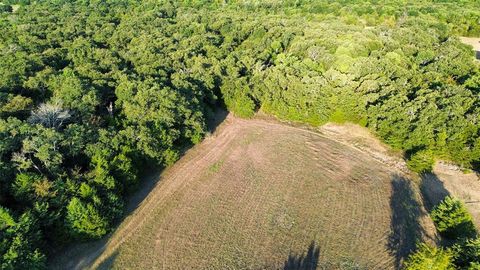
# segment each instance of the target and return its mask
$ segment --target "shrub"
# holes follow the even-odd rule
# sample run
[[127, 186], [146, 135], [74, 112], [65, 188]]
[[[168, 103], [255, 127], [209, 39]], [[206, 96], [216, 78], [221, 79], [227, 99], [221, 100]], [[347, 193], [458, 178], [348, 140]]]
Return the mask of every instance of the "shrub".
[[434, 163], [433, 153], [430, 151], [426, 150], [422, 150], [415, 153], [409, 157], [407, 161], [407, 165], [409, 169], [418, 173], [422, 173], [431, 171], [433, 167]]
[[450, 251], [440, 248], [432, 247], [422, 243], [418, 246], [418, 250], [414, 253], [410, 255], [404, 265], [405, 270], [451, 270], [455, 269], [452, 262], [452, 255]]
[[99, 238], [105, 234], [106, 234], [108, 227], [108, 222], [102, 216], [95, 208], [92, 204], [86, 204], [82, 203], [79, 199], [73, 198], [67, 207], [67, 223], [68, 227], [72, 230], [72, 234], [80, 238]]
[[448, 238], [453, 239], [471, 238], [476, 236], [477, 233], [471, 217], [463, 203], [459, 200], [448, 196], [438, 205], [432, 210], [431, 217], [435, 224], [437, 229], [440, 233], [442, 235]]
[[329, 119], [331, 122], [343, 124], [344, 123], [347, 121], [346, 118], [345, 113], [340, 109], [338, 109], [334, 111], [330, 117], [330, 119]]
[[472, 262], [467, 269], [470, 270], [479, 270], [480, 268], [480, 263]]
[[225, 101], [230, 110], [232, 110], [235, 114], [236, 115], [243, 118], [250, 118], [254, 115], [255, 111], [255, 104], [253, 100], [251, 98], [244, 94], [238, 94], [234, 99]]

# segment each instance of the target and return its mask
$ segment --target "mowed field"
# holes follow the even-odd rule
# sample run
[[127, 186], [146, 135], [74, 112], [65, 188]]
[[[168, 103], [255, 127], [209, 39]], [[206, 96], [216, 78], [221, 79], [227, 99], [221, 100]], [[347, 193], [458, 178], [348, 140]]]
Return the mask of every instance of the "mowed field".
[[435, 241], [434, 228], [424, 208], [415, 176], [410, 176], [398, 158], [389, 156], [386, 149], [363, 129], [330, 125], [315, 131], [294, 127], [268, 120], [244, 120], [229, 116], [212, 135], [189, 151], [173, 166], [162, 173], [156, 185], [135, 211], [131, 213], [108, 239], [84, 248], [76, 254], [66, 256], [55, 262], [57, 268], [133, 269], [397, 269], [406, 254], [414, 247], [417, 240]]

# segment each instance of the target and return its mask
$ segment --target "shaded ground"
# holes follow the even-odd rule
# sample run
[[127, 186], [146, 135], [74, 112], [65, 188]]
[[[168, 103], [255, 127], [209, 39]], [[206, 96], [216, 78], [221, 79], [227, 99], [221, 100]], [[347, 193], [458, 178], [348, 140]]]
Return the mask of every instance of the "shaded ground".
[[392, 212], [391, 223], [391, 230], [388, 243], [390, 251], [391, 250], [395, 258], [395, 268], [401, 268], [402, 260], [415, 250], [417, 242], [421, 242], [423, 236], [429, 235], [422, 225], [422, 218], [425, 214], [416, 191], [414, 184], [409, 180], [400, 175], [394, 175], [391, 182], [392, 188], [392, 195], [390, 199], [390, 207]]
[[319, 262], [318, 263], [320, 251], [319, 248], [314, 241], [312, 241], [306, 253], [307, 254], [298, 255], [290, 254], [284, 264], [283, 269], [286, 270], [313, 270], [317, 269]]
[[423, 177], [422, 186], [422, 192], [430, 203], [426, 205], [431, 207], [437, 204], [447, 195], [451, 195], [464, 201], [468, 210], [472, 214], [476, 227], [480, 230], [480, 183], [479, 178], [476, 173], [472, 172], [465, 173], [460, 169], [454, 166], [445, 163], [439, 162], [435, 166], [432, 174], [428, 174]]
[[[191, 150], [178, 162], [162, 174], [150, 193], [134, 212], [128, 216], [111, 237], [55, 261], [50, 267], [69, 269], [94, 268], [105, 269], [338, 269], [349, 267], [376, 269], [396, 269], [418, 239], [434, 238], [433, 227], [420, 200], [418, 187], [402, 170], [401, 162], [374, 147], [368, 151], [363, 150], [370, 143], [368, 136], [361, 136], [360, 143], [351, 144], [356, 134], [345, 134], [356, 129], [324, 128], [318, 133], [269, 121], [257, 120], [242, 120], [229, 116], [213, 135]], [[337, 140], [340, 134], [343, 140]]]

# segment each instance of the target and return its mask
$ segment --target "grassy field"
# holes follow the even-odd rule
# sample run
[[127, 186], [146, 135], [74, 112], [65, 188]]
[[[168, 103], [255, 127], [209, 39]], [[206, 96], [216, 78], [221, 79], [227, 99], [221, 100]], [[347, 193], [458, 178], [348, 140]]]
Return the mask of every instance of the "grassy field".
[[216, 132], [199, 145], [188, 151], [182, 159], [162, 174], [149, 194], [108, 239], [85, 245], [53, 262], [53, 268], [140, 269], [395, 269], [420, 238], [435, 242], [434, 228], [424, 209], [417, 183], [405, 170], [401, 160], [388, 154], [388, 150], [361, 128], [343, 126], [327, 125], [317, 132], [264, 120], [242, 120], [229, 116]]

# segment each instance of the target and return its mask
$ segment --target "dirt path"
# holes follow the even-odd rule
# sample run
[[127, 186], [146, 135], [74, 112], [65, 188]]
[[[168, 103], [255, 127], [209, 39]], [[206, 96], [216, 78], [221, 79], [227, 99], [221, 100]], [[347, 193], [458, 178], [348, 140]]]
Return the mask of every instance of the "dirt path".
[[[394, 268], [414, 243], [410, 236], [417, 233], [419, 237], [433, 239], [432, 226], [419, 199], [418, 190], [408, 178], [403, 162], [364, 130], [351, 126], [326, 125], [316, 132], [265, 120], [244, 120], [229, 116], [215, 133], [189, 151], [173, 166], [162, 173], [160, 179], [136, 210], [124, 220], [110, 238], [68, 251], [52, 263], [52, 268], [73, 269], [102, 268], [121, 268], [190, 269], [194, 264], [198, 268], [279, 268], [284, 260], [288, 261], [290, 253], [300, 253], [309, 242], [316, 241], [325, 250], [319, 250], [317, 255], [328, 263], [338, 263], [345, 258], [354, 259], [375, 269]], [[411, 215], [397, 203], [410, 200], [415, 205], [418, 228], [392, 226]]]

